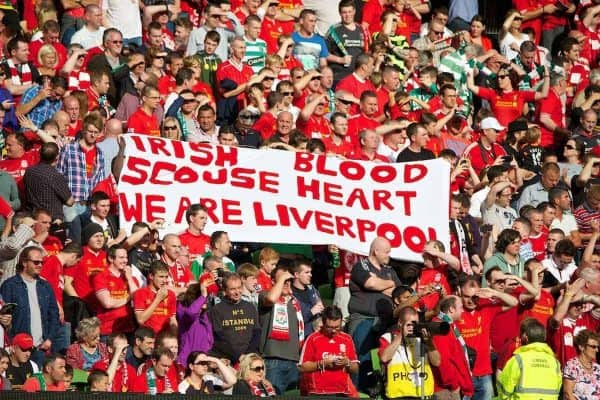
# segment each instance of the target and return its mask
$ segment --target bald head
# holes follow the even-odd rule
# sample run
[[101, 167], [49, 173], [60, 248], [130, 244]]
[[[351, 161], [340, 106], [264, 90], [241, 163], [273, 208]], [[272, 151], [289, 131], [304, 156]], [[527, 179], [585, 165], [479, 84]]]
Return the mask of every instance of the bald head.
[[390, 241], [383, 237], [377, 237], [372, 241], [370, 248], [370, 253], [369, 258], [372, 263], [380, 266], [388, 264], [390, 259], [391, 247]]
[[70, 122], [75, 122], [79, 119], [80, 115], [80, 106], [79, 102], [76, 97], [72, 96], [66, 96], [63, 101], [63, 108], [67, 113], [70, 119]]
[[69, 117], [68, 113], [62, 110], [58, 110], [54, 115], [52, 119], [58, 124], [59, 128], [59, 132], [61, 136], [65, 136], [68, 130], [70, 121], [70, 117]]
[[107, 120], [105, 126], [105, 133], [107, 138], [110, 137], [116, 137], [122, 134], [123, 132], [123, 124], [121, 120], [114, 118], [110, 118], [112, 119]]

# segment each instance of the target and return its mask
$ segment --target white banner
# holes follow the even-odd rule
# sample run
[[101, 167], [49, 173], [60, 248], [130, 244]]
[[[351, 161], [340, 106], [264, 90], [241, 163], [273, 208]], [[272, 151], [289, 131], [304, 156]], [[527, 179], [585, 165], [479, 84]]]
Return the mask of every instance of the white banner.
[[223, 230], [228, 232], [232, 241], [249, 242], [311, 244], [335, 244], [342, 248], [361, 254], [368, 254], [370, 242], [377, 236], [385, 236], [392, 244], [392, 257], [405, 260], [422, 261], [421, 252], [425, 242], [431, 239], [441, 240], [449, 249], [449, 165], [443, 159], [424, 162], [388, 164], [347, 160], [305, 153], [276, 150], [259, 150], [173, 141], [161, 138], [129, 134], [124, 136], [126, 143], [126, 159], [119, 183], [121, 227], [129, 230], [133, 222], [166, 219], [167, 225], [165, 232], [179, 233], [186, 229], [185, 212], [189, 205], [200, 202], [208, 209], [209, 220], [205, 231]]

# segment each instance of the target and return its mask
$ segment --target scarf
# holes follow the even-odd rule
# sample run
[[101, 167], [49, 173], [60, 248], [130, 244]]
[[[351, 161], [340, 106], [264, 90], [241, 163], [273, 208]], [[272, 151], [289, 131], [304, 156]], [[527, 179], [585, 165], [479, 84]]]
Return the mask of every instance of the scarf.
[[254, 384], [248, 381], [247, 383], [248, 383], [252, 392], [255, 397], [271, 397], [276, 396], [276, 394], [272, 386], [270, 385], [265, 385], [265, 384], [261, 382], [257, 384]]
[[83, 90], [87, 90], [90, 86], [90, 76], [87, 72], [83, 71], [74, 71], [74, 70], [69, 73], [68, 78], [68, 91]]
[[25, 85], [32, 84], [32, 76], [30, 68], [28, 63], [20, 64], [21, 68], [21, 72], [20, 75], [17, 67], [11, 59], [7, 59], [6, 61], [10, 71], [10, 79], [14, 85]]
[[473, 275], [473, 270], [472, 270], [467, 249], [466, 236], [463, 226], [458, 220], [452, 221], [456, 229], [457, 237], [457, 242], [459, 253], [459, 258], [462, 271], [468, 275]]
[[462, 346], [469, 371], [470, 373], [470, 366], [468, 353], [466, 343], [460, 332], [460, 331], [452, 319], [447, 315], [442, 312], [438, 313], [438, 318], [446, 322], [450, 325], [453, 330], [456, 337]]
[[296, 311], [296, 316], [298, 321], [298, 325], [299, 347], [302, 348], [304, 337], [304, 323], [301, 308], [299, 303], [294, 296], [290, 296], [287, 298], [282, 296], [273, 307], [273, 314], [272, 329], [269, 335], [270, 339], [282, 341], [286, 341], [290, 340], [289, 329], [289, 318], [287, 308], [288, 299], [289, 301], [290, 299]]
[[[151, 367], [147, 369], [146, 374], [148, 390], [148, 394], [153, 395], [158, 394], [158, 389], [156, 383], [156, 376], [153, 368]], [[164, 390], [165, 392], [174, 390], [166, 373], [164, 377], [165, 385]]]

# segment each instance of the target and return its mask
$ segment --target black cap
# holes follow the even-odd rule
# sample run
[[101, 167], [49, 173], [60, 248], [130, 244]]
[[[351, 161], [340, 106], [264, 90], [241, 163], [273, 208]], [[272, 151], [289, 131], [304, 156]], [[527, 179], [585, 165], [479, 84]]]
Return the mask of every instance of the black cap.
[[508, 124], [508, 132], [523, 131], [528, 129], [528, 126], [526, 121], [520, 120], [516, 120], [511, 122]]
[[82, 243], [83, 245], [87, 245], [90, 238], [94, 235], [98, 233], [102, 233], [104, 232], [103, 227], [96, 223], [88, 223], [90, 224], [86, 225], [82, 232]]

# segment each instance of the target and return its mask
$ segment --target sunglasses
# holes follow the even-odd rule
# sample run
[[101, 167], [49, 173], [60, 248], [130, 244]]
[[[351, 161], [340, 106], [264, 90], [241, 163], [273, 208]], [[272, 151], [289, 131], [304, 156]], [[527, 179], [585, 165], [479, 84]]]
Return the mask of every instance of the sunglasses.
[[586, 344], [586, 346], [596, 350], [598, 350], [600, 347], [599, 345], [596, 345]]
[[209, 362], [207, 361], [198, 361], [194, 363], [193, 364], [193, 365], [202, 366], [208, 366], [209, 364]]
[[282, 92], [280, 93], [284, 96], [293, 96], [294, 94], [294, 92]]
[[353, 102], [348, 100], [341, 99], [337, 99], [339, 102], [345, 105], [349, 105], [353, 104]]
[[177, 126], [164, 126], [164, 129], [165, 131], [169, 130], [169, 131], [173, 130], [177, 130]]
[[499, 75], [497, 76], [499, 80], [502, 79], [509, 77], [509, 75]]
[[265, 370], [265, 366], [256, 366], [258, 367], [251, 368], [249, 369], [255, 372], [261, 372]]
[[34, 265], [38, 265], [38, 266], [43, 264], [43, 260], [35, 260], [27, 259], [27, 261], [28, 261], [34, 264]]
[[115, 44], [123, 44], [123, 41], [121, 40], [112, 40], [114, 41], [110, 41], [110, 43]]
[[183, 103], [185, 104], [189, 104], [197, 102], [197, 100], [195, 99], [184, 99]]
[[564, 149], [575, 150], [576, 148], [577, 147], [570, 145], [568, 145], [568, 144], [564, 146], [566, 148]]
[[441, 32], [433, 31], [434, 34], [439, 37], [443, 36], [444, 32], [443, 31]]
[[265, 77], [264, 76], [263, 80], [273, 80], [276, 78], [272, 77], [267, 77], [269, 76]]
[[319, 80], [322, 78], [320, 77], [314, 77], [310, 80], [313, 81]]

